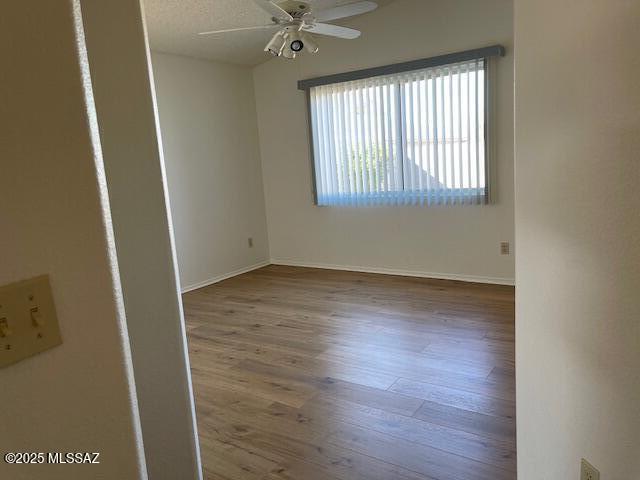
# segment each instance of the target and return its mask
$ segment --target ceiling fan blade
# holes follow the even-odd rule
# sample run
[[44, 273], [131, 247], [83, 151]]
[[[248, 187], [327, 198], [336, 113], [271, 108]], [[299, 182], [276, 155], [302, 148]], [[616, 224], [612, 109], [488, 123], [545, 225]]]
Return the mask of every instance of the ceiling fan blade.
[[208, 35], [219, 34], [233, 32], [243, 31], [256, 30], [267, 29], [276, 27], [280, 26], [276, 24], [271, 24], [267, 25], [247, 27], [228, 29], [211, 31], [201, 32], [197, 34], [203, 36]]
[[294, 19], [292, 16], [273, 1], [265, 0], [254, 0], [254, 2], [273, 17], [279, 20], [290, 22]]
[[349, 17], [366, 13], [376, 9], [378, 6], [375, 2], [369, 1], [360, 1], [354, 3], [317, 11], [313, 12], [314, 17], [321, 22], [334, 20]]
[[340, 38], [345, 39], [355, 39], [361, 36], [361, 32], [357, 30], [345, 27], [334, 25], [322, 23], [317, 23], [306, 27], [305, 25], [304, 30], [317, 34], [331, 36]]

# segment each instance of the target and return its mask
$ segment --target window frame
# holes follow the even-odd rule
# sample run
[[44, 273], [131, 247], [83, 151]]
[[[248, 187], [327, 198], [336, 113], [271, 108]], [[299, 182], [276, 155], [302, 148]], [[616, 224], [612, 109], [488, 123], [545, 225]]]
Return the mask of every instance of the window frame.
[[470, 61], [484, 61], [484, 113], [485, 183], [485, 192], [483, 205], [490, 203], [493, 197], [491, 176], [493, 153], [493, 130], [494, 110], [492, 91], [492, 63], [489, 58], [506, 56], [506, 49], [501, 44], [488, 47], [470, 50], [394, 64], [318, 77], [298, 81], [298, 89], [304, 91], [306, 99], [306, 112], [308, 131], [308, 137], [311, 165], [311, 180], [313, 200], [313, 204], [317, 206], [333, 206], [331, 205], [319, 205], [316, 178], [316, 160], [315, 156], [311, 98], [311, 88], [320, 86], [367, 79], [381, 76], [449, 65]]

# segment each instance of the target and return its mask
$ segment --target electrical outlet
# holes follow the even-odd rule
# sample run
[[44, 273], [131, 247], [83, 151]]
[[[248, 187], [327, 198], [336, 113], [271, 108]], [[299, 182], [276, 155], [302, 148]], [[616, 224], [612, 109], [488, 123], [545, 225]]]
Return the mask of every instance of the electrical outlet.
[[500, 251], [501, 255], [509, 255], [510, 253], [510, 243], [508, 242], [501, 242], [500, 245]]
[[249, 248], [253, 248], [253, 238], [249, 237], [248, 240], [248, 244]]
[[588, 462], [584, 458], [581, 461], [581, 473], [580, 480], [600, 480], [600, 475], [599, 471]]

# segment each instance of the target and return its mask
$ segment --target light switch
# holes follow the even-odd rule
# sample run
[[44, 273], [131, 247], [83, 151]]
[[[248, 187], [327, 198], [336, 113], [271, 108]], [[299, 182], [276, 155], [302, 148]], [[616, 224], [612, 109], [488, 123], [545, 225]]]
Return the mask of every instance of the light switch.
[[0, 318], [0, 337], [6, 337], [11, 336], [12, 332], [9, 326], [8, 321], [6, 318]]
[[57, 346], [62, 343], [49, 277], [46, 275], [0, 287], [0, 367], [4, 367]]
[[34, 307], [30, 309], [32, 322], [34, 327], [40, 327], [44, 326], [44, 318], [38, 307]]

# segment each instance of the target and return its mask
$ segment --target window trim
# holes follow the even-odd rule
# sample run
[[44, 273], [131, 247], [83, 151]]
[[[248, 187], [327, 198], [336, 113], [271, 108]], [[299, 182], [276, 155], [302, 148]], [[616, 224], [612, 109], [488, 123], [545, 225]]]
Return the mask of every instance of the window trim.
[[485, 59], [491, 57], [498, 56], [503, 57], [506, 53], [505, 47], [498, 45], [470, 50], [410, 61], [383, 66], [317, 77], [298, 81], [298, 90], [309, 90], [310, 88], [324, 85], [340, 83], [405, 72], [441, 66], [468, 61]]
[[305, 92], [311, 168], [313, 203], [318, 207], [318, 198], [316, 180], [316, 171], [313, 135], [313, 127], [311, 119], [311, 88], [325, 85], [342, 83], [382, 76], [476, 60], [483, 60], [485, 76], [484, 88], [485, 104], [485, 127], [484, 131], [485, 139], [485, 204], [489, 204], [492, 197], [491, 165], [493, 156], [493, 141], [491, 141], [493, 132], [492, 116], [493, 106], [491, 67], [490, 57], [504, 57], [506, 53], [506, 48], [500, 44], [487, 47], [463, 51], [394, 64], [317, 77], [298, 81], [298, 89]]

